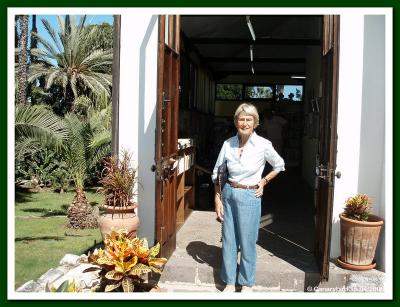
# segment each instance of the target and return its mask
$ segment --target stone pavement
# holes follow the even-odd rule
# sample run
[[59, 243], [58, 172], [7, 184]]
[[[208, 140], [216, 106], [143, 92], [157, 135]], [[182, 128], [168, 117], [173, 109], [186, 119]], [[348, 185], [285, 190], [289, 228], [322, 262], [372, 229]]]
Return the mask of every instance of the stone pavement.
[[[268, 227], [268, 216], [264, 216], [261, 223], [257, 248], [257, 261], [256, 284], [252, 292], [383, 292], [385, 274], [377, 270], [373, 270], [362, 272], [357, 272], [340, 269], [333, 261], [330, 266], [330, 276], [328, 282], [319, 283], [319, 273], [312, 252], [290, 240], [271, 231], [275, 228]], [[159, 280], [150, 280], [150, 282], [158, 282], [162, 292], [182, 293], [189, 292], [202, 292], [207, 293], [220, 292], [224, 286], [219, 277], [221, 258], [221, 224], [215, 220], [215, 212], [193, 211], [177, 234], [177, 248], [167, 263]], [[30, 280], [16, 290], [18, 292], [43, 292], [46, 284], [51, 284], [56, 287], [66, 280], [73, 280], [86, 292], [99, 283], [97, 272], [81, 273], [89, 264], [81, 263], [81, 259], [88, 257], [67, 254], [60, 262], [59, 266], [48, 271], [37, 280]]]
[[[320, 283], [318, 269], [312, 252], [297, 244], [267, 230], [267, 227], [261, 227], [257, 248], [257, 263], [256, 284], [253, 292], [277, 292], [281, 291], [304, 292], [325, 291], [329, 288], [339, 289], [354, 289], [358, 292], [373, 292], [382, 290], [385, 273], [375, 270], [360, 272], [349, 271], [341, 269], [332, 261], [330, 268], [330, 277], [328, 282]], [[223, 288], [223, 284], [219, 277], [221, 260], [220, 223], [215, 220], [215, 212], [193, 211], [177, 234], [177, 248], [167, 263], [158, 282], [163, 292], [219, 292]]]

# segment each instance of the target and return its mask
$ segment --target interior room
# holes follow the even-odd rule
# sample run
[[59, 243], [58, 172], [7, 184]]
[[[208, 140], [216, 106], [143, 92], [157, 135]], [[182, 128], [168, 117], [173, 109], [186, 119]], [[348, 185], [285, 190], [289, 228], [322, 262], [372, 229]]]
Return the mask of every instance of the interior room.
[[[258, 134], [271, 139], [275, 148], [285, 160], [286, 170], [268, 185], [264, 191], [260, 231], [277, 237], [312, 253], [315, 245], [314, 194], [315, 168], [318, 151], [319, 120], [318, 105], [320, 96], [322, 16], [298, 15], [254, 15], [250, 16], [228, 15], [182, 15], [181, 23], [179, 138], [192, 141], [196, 152], [192, 167], [181, 184], [187, 192], [191, 188], [190, 197], [193, 203], [187, 202], [186, 206], [199, 210], [213, 211], [214, 203], [214, 189], [210, 174], [213, 168], [223, 141], [236, 134], [236, 129], [233, 122], [233, 115], [238, 105], [244, 102], [250, 102], [256, 106], [260, 115], [260, 126], [255, 130]], [[272, 119], [277, 122], [273, 133], [265, 130], [264, 122]], [[184, 215], [179, 222], [184, 222]]]

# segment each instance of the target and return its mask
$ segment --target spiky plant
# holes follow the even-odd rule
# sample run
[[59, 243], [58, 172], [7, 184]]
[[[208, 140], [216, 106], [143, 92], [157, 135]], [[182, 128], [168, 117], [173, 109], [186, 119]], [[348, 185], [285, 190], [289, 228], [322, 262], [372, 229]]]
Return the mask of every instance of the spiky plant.
[[131, 156], [125, 149], [122, 153], [120, 160], [118, 155], [114, 155], [107, 159], [104, 163], [103, 175], [100, 181], [103, 187], [98, 190], [105, 194], [105, 204], [114, 208], [117, 207], [127, 207], [133, 204], [132, 199], [134, 195], [134, 187], [136, 180], [136, 169], [131, 166]]
[[97, 290], [106, 292], [117, 291], [121, 289], [125, 292], [139, 291], [143, 287], [144, 279], [141, 278], [143, 274], [153, 272], [159, 274], [167, 261], [167, 258], [156, 258], [160, 251], [160, 244], [158, 243], [150, 249], [146, 238], [140, 239], [137, 237], [133, 239], [129, 239], [127, 230], [121, 229], [116, 231], [114, 230], [104, 239], [104, 249], [96, 249], [93, 253], [88, 255], [88, 262], [96, 265], [96, 267], [86, 269], [84, 272], [96, 270], [100, 270], [99, 276], [101, 278], [99, 287]]
[[356, 220], [361, 221], [367, 221], [372, 208], [372, 202], [370, 198], [365, 194], [358, 194], [356, 195], [348, 198], [345, 203], [344, 212], [345, 217]]
[[99, 49], [93, 51], [90, 45], [93, 41], [92, 36], [96, 35], [96, 27], [93, 27], [89, 30], [84, 27], [86, 15], [76, 21], [74, 16], [66, 15], [65, 19], [57, 17], [59, 27], [58, 31], [53, 28], [47, 19], [42, 19], [42, 22], [52, 41], [49, 41], [37, 34], [33, 34], [37, 40], [41, 48], [31, 50], [31, 54], [36, 57], [37, 63], [30, 65], [28, 81], [33, 82], [44, 77], [46, 81], [45, 84], [45, 89], [49, 89], [54, 84], [62, 85], [64, 92], [64, 102], [72, 107], [73, 101], [79, 96], [83, 94], [100, 94], [105, 93], [109, 98], [111, 94], [112, 78], [111, 70], [113, 54], [112, 49], [104, 50]]

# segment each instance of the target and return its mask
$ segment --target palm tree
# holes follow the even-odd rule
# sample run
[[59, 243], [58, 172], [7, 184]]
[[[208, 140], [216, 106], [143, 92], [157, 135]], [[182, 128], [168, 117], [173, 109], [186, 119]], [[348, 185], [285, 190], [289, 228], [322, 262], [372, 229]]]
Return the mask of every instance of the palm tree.
[[[75, 228], [90, 228], [97, 227], [97, 220], [89, 203], [85, 195], [84, 188], [88, 173], [91, 168], [102, 159], [111, 152], [111, 133], [108, 127], [111, 118], [110, 113], [106, 112], [89, 112], [86, 118], [82, 119], [79, 115], [72, 113], [66, 115], [65, 120], [69, 133], [69, 141], [64, 144], [65, 159], [68, 166], [71, 171], [75, 187], [75, 196], [67, 211], [69, 220], [68, 227]], [[111, 110], [111, 106], [106, 107]]]
[[28, 27], [29, 15], [22, 15], [18, 17], [19, 21], [20, 29], [19, 43], [17, 72], [16, 70], [17, 83], [16, 102], [19, 104], [25, 104], [27, 95], [27, 72], [28, 48], [27, 50], [28, 42]]
[[50, 108], [44, 105], [26, 105], [18, 104], [15, 108], [15, 158], [20, 159], [27, 155], [31, 155], [45, 147], [50, 147], [60, 149], [63, 142], [67, 139], [68, 135], [66, 127], [62, 119], [54, 114]]
[[112, 67], [112, 49], [106, 50], [91, 50], [88, 45], [93, 41], [92, 36], [96, 35], [96, 26], [88, 30], [84, 27], [85, 20], [85, 16], [80, 18], [77, 23], [74, 16], [68, 16], [64, 19], [57, 17], [59, 28], [58, 33], [45, 18], [41, 20], [52, 41], [48, 41], [38, 34], [33, 34], [41, 45], [43, 49], [35, 49], [31, 50], [31, 54], [36, 57], [38, 63], [30, 65], [28, 82], [33, 82], [43, 77], [46, 79], [45, 86], [47, 90], [54, 84], [62, 86], [64, 93], [64, 102], [71, 108], [75, 99], [81, 95], [96, 95], [104, 93], [109, 97], [112, 84], [111, 65]]

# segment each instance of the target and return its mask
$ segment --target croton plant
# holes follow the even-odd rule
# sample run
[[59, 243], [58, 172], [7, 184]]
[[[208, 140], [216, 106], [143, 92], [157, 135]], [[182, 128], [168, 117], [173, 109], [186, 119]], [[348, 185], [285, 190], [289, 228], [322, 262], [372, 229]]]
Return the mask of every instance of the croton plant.
[[144, 280], [141, 276], [146, 273], [152, 272], [160, 274], [162, 269], [167, 261], [167, 258], [156, 258], [160, 251], [160, 244], [158, 243], [149, 249], [147, 240], [145, 238], [141, 239], [137, 237], [129, 240], [127, 230], [122, 229], [118, 231], [114, 230], [104, 239], [104, 249], [97, 249], [92, 253], [88, 255], [88, 262], [98, 266], [90, 268], [85, 270], [86, 272], [100, 269], [99, 275], [101, 279], [100, 284], [97, 291], [103, 291], [107, 292], [123, 290], [125, 292], [134, 292], [135, 287], [140, 288], [143, 286]]

